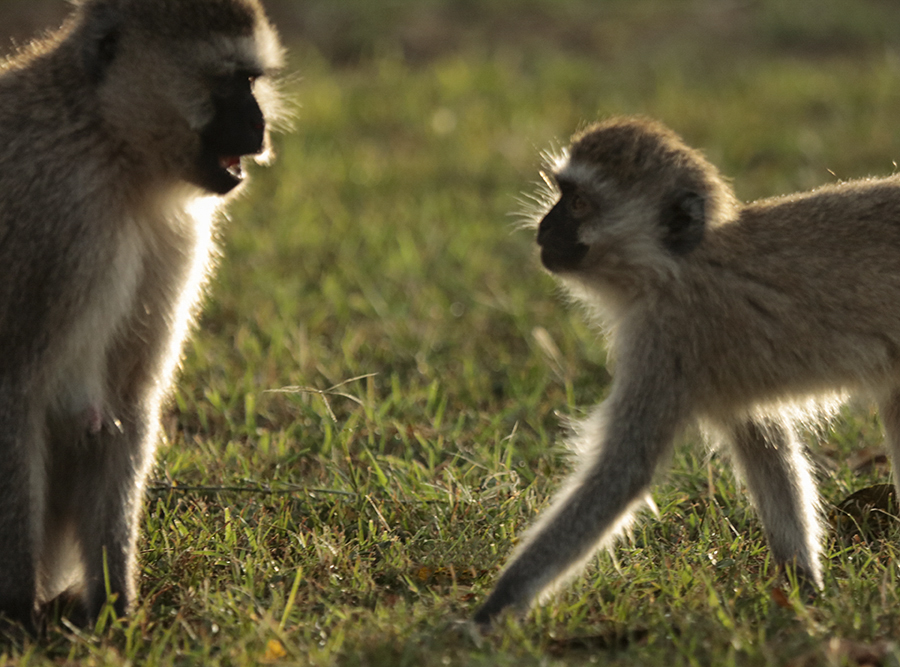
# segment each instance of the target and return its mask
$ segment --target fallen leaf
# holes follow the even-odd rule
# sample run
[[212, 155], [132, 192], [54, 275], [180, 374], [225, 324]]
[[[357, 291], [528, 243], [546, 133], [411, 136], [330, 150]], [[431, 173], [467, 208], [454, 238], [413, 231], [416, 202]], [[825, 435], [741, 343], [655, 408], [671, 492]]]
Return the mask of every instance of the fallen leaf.
[[263, 662], [269, 663], [273, 663], [287, 656], [287, 652], [281, 642], [276, 639], [270, 639], [267, 644], [266, 650], [262, 659]]
[[895, 490], [893, 484], [877, 484], [856, 491], [838, 504], [831, 513], [830, 519], [838, 535], [846, 539], [853, 539], [858, 536], [863, 539], [877, 539], [890, 529], [898, 520], [898, 507]]
[[771, 596], [774, 602], [780, 607], [790, 609], [794, 606], [791, 604], [787, 595], [781, 588], [776, 587], [771, 590]]

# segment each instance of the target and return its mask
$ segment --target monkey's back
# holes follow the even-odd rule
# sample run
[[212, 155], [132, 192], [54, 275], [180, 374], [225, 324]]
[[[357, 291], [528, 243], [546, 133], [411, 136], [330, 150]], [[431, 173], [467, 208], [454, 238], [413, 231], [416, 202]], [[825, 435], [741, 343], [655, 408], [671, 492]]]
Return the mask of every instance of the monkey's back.
[[113, 231], [103, 228], [115, 203], [108, 195], [83, 187], [94, 179], [98, 162], [95, 118], [89, 108], [89, 95], [81, 95], [81, 101], [69, 99], [58, 80], [78, 81], [76, 69], [65, 51], [49, 53], [36, 45], [7, 64], [0, 74], [0, 257], [5, 279], [0, 284], [0, 339], [11, 348], [39, 353], [48, 334], [61, 323], [72, 321], [73, 313], [82, 307], [92, 289], [91, 275], [98, 267], [111, 262], [116, 249], [108, 241]]
[[684, 358], [711, 388], [710, 400], [726, 401], [728, 396], [764, 396], [774, 400], [807, 394], [864, 388], [877, 389], [900, 379], [900, 177], [832, 185], [815, 191], [752, 203], [743, 208], [738, 218], [711, 229], [681, 274], [685, 287], [664, 305], [690, 351]]

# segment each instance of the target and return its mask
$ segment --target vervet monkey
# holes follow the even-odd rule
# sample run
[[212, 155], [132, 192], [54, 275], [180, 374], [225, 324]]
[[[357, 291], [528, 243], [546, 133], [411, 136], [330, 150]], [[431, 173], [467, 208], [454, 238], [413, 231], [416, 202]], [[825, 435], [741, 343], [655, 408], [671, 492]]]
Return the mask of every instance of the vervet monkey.
[[95, 619], [111, 593], [116, 613], [125, 614], [135, 597], [135, 546], [143, 488], [159, 433], [160, 404], [167, 394], [215, 255], [213, 233], [223, 197], [240, 186], [242, 156], [265, 159], [269, 151], [266, 112], [278, 99], [266, 76], [279, 66], [283, 51], [257, 0], [76, 0], [71, 17], [58, 32], [26, 46], [0, 66], [0, 431], [0, 619], [35, 629], [39, 607], [64, 591], [77, 602], [73, 615], [82, 623]]
[[795, 565], [815, 586], [822, 587], [820, 502], [795, 425], [812, 411], [833, 409], [847, 393], [862, 392], [877, 399], [893, 461], [895, 484], [900, 480], [900, 176], [839, 183], [808, 192], [741, 205], [714, 166], [667, 128], [645, 119], [619, 118], [591, 126], [574, 136], [570, 148], [547, 176], [556, 200], [540, 222], [537, 235], [542, 264], [599, 315], [607, 331], [614, 379], [609, 396], [576, 430], [572, 444], [583, 453], [581, 463], [547, 511], [523, 539], [475, 619], [483, 627], [507, 607], [523, 612], [534, 598], [577, 568], [629, 524], [633, 511], [645, 501], [653, 476], [671, 452], [676, 435], [696, 421], [729, 445], [735, 466], [759, 512], [775, 562]]

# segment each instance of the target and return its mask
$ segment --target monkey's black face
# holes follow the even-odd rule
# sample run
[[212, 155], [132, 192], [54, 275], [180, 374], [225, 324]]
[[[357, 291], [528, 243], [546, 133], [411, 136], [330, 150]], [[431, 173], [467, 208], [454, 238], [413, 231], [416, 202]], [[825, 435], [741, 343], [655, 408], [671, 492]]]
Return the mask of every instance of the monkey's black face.
[[589, 246], [579, 241], [578, 233], [581, 222], [578, 217], [588, 212], [589, 204], [581, 195], [563, 190], [560, 200], [546, 215], [540, 223], [537, 236], [537, 242], [541, 248], [541, 261], [546, 268], [553, 272], [563, 272], [575, 270], [589, 250]]
[[252, 86], [255, 75], [249, 72], [238, 72], [229, 76], [217, 78], [213, 84], [212, 95], [214, 117], [201, 133], [202, 150], [197, 167], [196, 184], [213, 193], [223, 195], [229, 192], [243, 181], [241, 161], [242, 156], [259, 154], [265, 146], [265, 118], [253, 93]]

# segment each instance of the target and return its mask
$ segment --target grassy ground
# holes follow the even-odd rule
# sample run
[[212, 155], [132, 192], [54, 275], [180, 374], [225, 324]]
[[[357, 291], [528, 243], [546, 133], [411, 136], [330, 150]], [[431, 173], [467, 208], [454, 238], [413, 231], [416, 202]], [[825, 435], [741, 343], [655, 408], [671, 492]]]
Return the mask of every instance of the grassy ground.
[[[233, 665], [258, 663], [316, 665], [785, 665], [900, 664], [900, 650], [887, 642], [900, 634], [900, 529], [893, 519], [861, 535], [844, 521], [829, 533], [826, 591], [811, 603], [775, 575], [756, 519], [721, 456], [709, 456], [690, 434], [654, 493], [662, 519], [644, 518], [613, 560], [605, 554], [567, 588], [521, 623], [510, 621], [480, 641], [459, 628], [489, 588], [510, 549], [566, 472], [562, 421], [601, 399], [609, 383], [602, 346], [536, 263], [532, 233], [515, 227], [520, 196], [536, 182], [540, 151], [557, 145], [582, 123], [607, 114], [636, 112], [658, 117], [705, 151], [747, 200], [862, 175], [892, 173], [900, 156], [900, 71], [899, 10], [882, 2], [754, 3], [556, 0], [302, 3], [268, 2], [292, 47], [290, 92], [299, 103], [295, 132], [279, 137], [280, 160], [259, 172], [223, 230], [224, 257], [175, 394], [143, 523], [140, 605], [132, 617], [84, 634], [60, 627], [39, 644], [0, 647], [0, 659], [22, 665]], [[889, 479], [876, 416], [863, 405], [848, 411], [831, 434], [810, 439], [829, 508], [855, 491]]]

